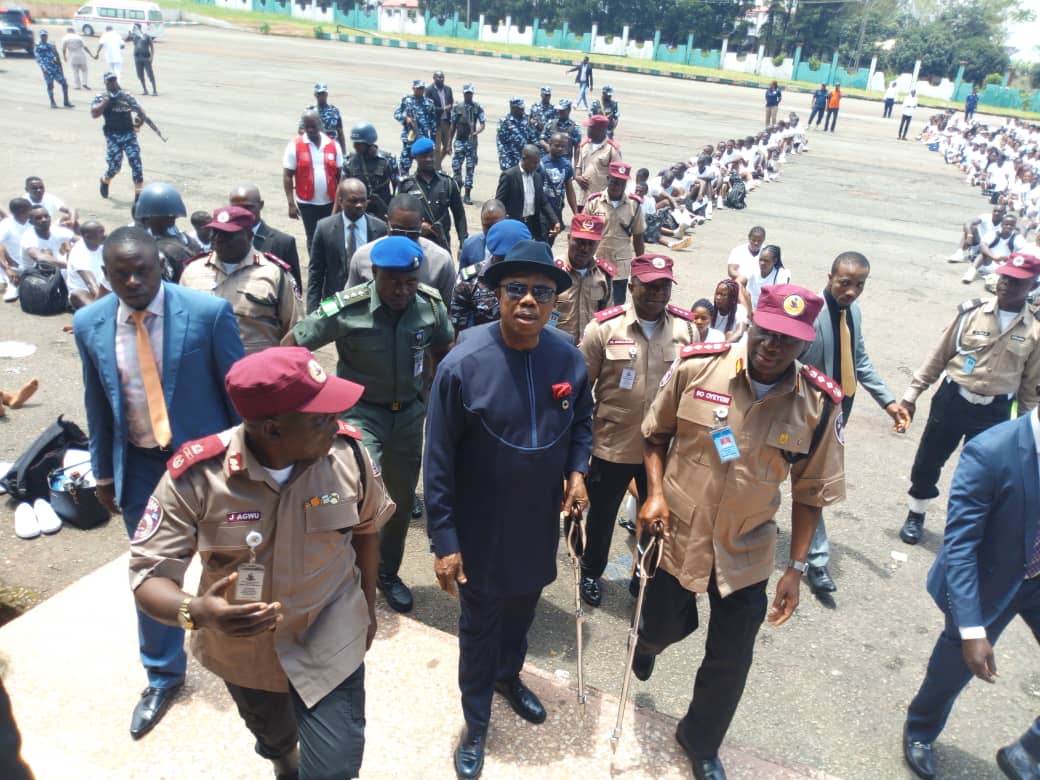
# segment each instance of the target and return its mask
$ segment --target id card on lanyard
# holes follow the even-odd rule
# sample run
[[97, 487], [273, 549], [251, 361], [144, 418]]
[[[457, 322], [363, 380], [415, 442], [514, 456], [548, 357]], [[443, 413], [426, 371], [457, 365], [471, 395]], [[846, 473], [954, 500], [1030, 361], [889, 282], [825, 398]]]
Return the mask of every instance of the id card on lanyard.
[[728, 408], [721, 406], [714, 409], [715, 426], [711, 432], [712, 441], [722, 463], [726, 463], [740, 458], [740, 452], [731, 428], [726, 422], [728, 415]]

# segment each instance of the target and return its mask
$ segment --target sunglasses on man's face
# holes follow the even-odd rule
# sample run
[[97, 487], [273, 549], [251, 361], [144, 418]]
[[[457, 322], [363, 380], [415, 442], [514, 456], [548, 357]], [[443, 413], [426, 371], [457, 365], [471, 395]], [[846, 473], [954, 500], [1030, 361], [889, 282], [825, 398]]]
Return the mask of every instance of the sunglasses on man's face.
[[536, 302], [542, 304], [551, 302], [556, 294], [556, 288], [541, 285], [531, 286], [521, 283], [508, 283], [501, 286], [505, 291], [508, 298], [514, 301], [518, 301], [525, 297], [529, 292]]
[[417, 242], [421, 234], [421, 230], [411, 230], [392, 225], [388, 225], [388, 232], [390, 236], [402, 236], [410, 239]]

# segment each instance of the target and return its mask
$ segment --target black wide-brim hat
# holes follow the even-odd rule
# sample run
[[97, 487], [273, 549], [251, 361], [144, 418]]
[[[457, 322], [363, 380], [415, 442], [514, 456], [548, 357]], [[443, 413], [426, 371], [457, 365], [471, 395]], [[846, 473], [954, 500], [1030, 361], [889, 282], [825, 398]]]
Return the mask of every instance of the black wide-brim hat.
[[517, 272], [535, 272], [545, 274], [555, 281], [558, 295], [572, 286], [571, 276], [562, 268], [556, 265], [549, 246], [543, 242], [532, 240], [521, 240], [512, 247], [501, 261], [492, 264], [485, 270], [482, 279], [487, 286], [493, 289], [497, 287], [505, 275]]

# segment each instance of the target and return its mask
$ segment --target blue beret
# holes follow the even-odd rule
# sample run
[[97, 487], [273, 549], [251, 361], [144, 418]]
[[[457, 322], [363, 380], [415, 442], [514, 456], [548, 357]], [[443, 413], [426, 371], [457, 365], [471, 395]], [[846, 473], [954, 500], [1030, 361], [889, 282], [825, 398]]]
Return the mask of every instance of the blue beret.
[[532, 237], [529, 229], [524, 223], [513, 219], [504, 219], [496, 223], [488, 230], [485, 241], [485, 245], [488, 252], [495, 256], [502, 257], [518, 242], [522, 240], [528, 240]]
[[565, 98], [560, 100], [559, 100], [556, 106], [557, 110], [564, 110], [569, 109], [573, 106], [571, 100]]
[[411, 147], [411, 154], [414, 156], [434, 151], [434, 142], [429, 138], [423, 137], [416, 140]]
[[371, 249], [371, 260], [373, 267], [395, 270], [415, 270], [420, 267], [424, 259], [423, 250], [417, 242], [403, 236], [390, 236], [377, 241]]

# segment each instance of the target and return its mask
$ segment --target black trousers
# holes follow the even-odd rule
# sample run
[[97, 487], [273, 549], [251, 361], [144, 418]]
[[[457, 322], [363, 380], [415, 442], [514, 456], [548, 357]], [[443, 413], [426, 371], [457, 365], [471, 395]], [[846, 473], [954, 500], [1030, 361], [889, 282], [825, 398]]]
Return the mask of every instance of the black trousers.
[[303, 222], [305, 230], [308, 255], [309, 255], [314, 232], [318, 221], [323, 218], [331, 215], [333, 207], [332, 203], [321, 205], [317, 205], [298, 202], [297, 204], [301, 219]]
[[825, 110], [824, 108], [813, 108], [807, 123], [807, 126], [813, 124], [814, 120], [818, 127], [824, 116]]
[[247, 688], [224, 683], [246, 725], [256, 738], [256, 752], [267, 760], [286, 756], [299, 741], [300, 748], [299, 780], [348, 780], [359, 775], [364, 749], [365, 706], [364, 663], [355, 671], [309, 710], [291, 685], [288, 694]]
[[[959, 694], [974, 676], [963, 660], [962, 643], [957, 625], [947, 616], [946, 625], [936, 642], [928, 663], [926, 676], [908, 709], [906, 724], [908, 734], [912, 739], [927, 743], [934, 742], [942, 731]], [[1023, 583], [1019, 591], [1004, 610], [986, 627], [986, 634], [991, 644], [995, 645], [1000, 636], [1016, 615], [1020, 614], [1040, 643], [1040, 579], [1034, 578]]]
[[469, 730], [474, 733], [486, 731], [490, 718], [495, 682], [517, 676], [523, 665], [528, 647], [527, 634], [533, 621], [541, 590], [528, 594], [501, 596], [480, 592], [469, 586], [459, 586], [459, 645], [460, 649], [458, 677], [464, 717]]
[[594, 456], [591, 460], [586, 483], [589, 500], [589, 509], [586, 522], [586, 546], [581, 561], [582, 575], [598, 579], [603, 575], [608, 561], [610, 545], [619, 507], [626, 494], [629, 482], [635, 478], [640, 501], [645, 501], [647, 493], [645, 468], [642, 463], [636, 464], [614, 463]]
[[933, 398], [926, 426], [918, 447], [911, 471], [909, 496], [920, 499], [932, 499], [939, 495], [937, 485], [943, 465], [963, 440], [968, 441], [976, 435], [1009, 418], [1011, 401], [1007, 399], [998, 399], [988, 405], [973, 404], [960, 396], [957, 384], [946, 379]]
[[151, 59], [139, 59], [135, 58], [135, 67], [137, 76], [142, 86], [143, 91], [147, 92], [147, 88], [145, 80], [146, 74], [151, 83], [153, 92], [156, 91], [155, 79]]
[[824, 124], [824, 129], [825, 131], [829, 130], [833, 132], [836, 128], [837, 119], [839, 110], [838, 108], [827, 108]]
[[884, 105], [883, 118], [890, 118], [894, 104], [894, 99], [890, 98], [884, 100]]
[[532, 239], [536, 241], [545, 242], [546, 240], [545, 230], [543, 228], [541, 218], [539, 214], [535, 214], [522, 219], [523, 223], [527, 226], [532, 235]]
[[897, 134], [899, 138], [905, 138], [909, 128], [913, 116], [901, 115], [899, 127]]
[[[691, 703], [679, 726], [687, 743], [698, 758], [706, 759], [716, 757], [739, 704], [753, 659], [755, 639], [767, 610], [766, 580], [738, 590], [723, 599], [712, 573], [708, 589], [710, 613], [704, 658], [697, 672]], [[685, 589], [675, 577], [662, 569], [648, 582], [638, 633], [638, 652], [656, 655], [691, 634], [699, 625], [695, 594]]]

